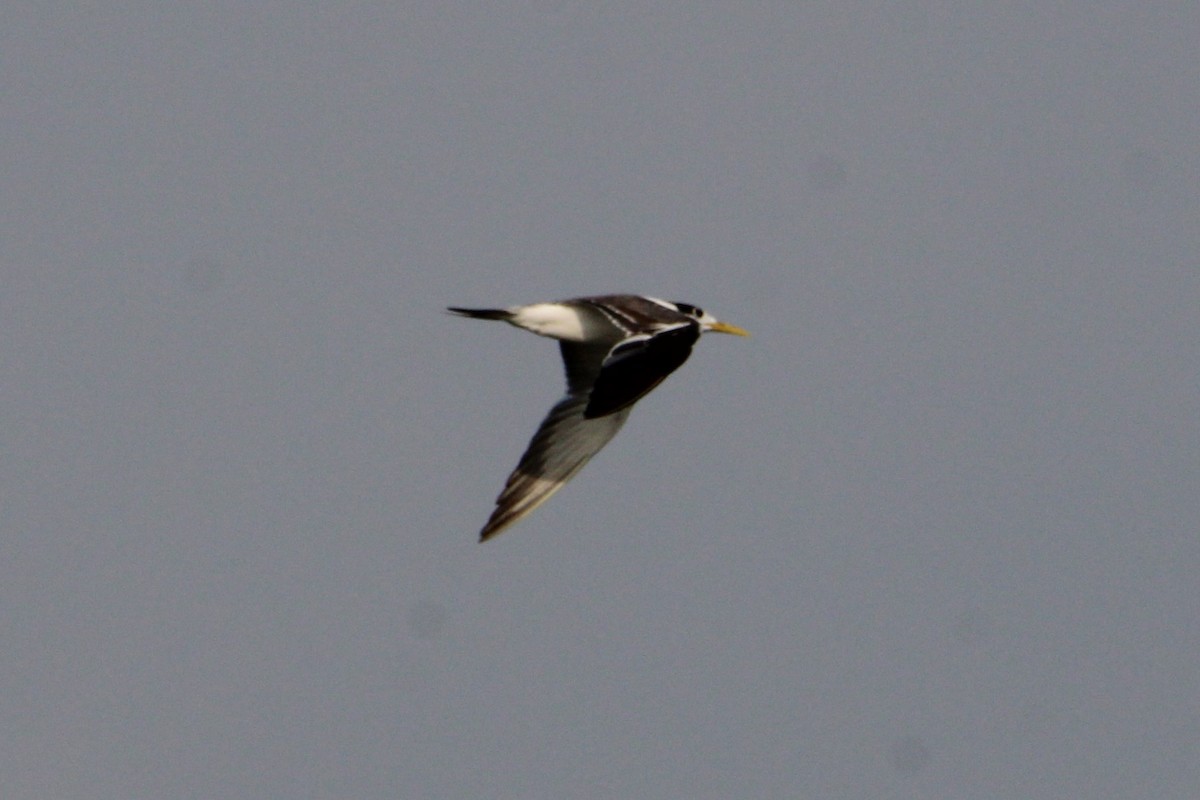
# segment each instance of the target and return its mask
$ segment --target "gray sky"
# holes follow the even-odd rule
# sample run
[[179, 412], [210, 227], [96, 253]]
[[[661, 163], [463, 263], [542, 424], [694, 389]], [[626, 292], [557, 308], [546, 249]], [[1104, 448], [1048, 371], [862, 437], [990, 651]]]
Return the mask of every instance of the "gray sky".
[[[74, 4], [11, 2], [0, 26], [3, 90], [0, 501], [0, 777], [8, 800], [95, 798], [1144, 798], [1192, 800], [1200, 781], [1200, 55], [1196, 4], [829, 3], [729, 5], [548, 2], [449, 4]], [[690, 302], [752, 330], [754, 338], [705, 337], [686, 366], [639, 406], [622, 434], [552, 502], [492, 543], [475, 542], [494, 497], [562, 382], [555, 346], [512, 328], [446, 317], [443, 305], [505, 305], [619, 290]]]

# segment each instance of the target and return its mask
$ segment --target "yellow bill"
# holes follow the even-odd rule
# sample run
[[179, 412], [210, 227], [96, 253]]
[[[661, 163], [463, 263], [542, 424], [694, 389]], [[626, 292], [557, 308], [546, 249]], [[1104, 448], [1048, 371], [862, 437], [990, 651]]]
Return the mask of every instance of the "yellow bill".
[[746, 337], [750, 336], [749, 332], [742, 328], [728, 323], [718, 321], [712, 324], [708, 329], [712, 331], [736, 335]]

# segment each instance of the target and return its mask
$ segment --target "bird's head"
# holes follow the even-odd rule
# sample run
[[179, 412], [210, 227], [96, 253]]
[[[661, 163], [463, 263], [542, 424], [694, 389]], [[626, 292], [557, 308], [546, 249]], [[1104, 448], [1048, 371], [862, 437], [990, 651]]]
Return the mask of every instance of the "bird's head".
[[741, 336], [749, 336], [748, 331], [737, 326], [720, 321], [700, 308], [686, 303], [674, 303], [679, 312], [695, 318], [699, 322], [702, 331], [710, 331], [731, 334]]

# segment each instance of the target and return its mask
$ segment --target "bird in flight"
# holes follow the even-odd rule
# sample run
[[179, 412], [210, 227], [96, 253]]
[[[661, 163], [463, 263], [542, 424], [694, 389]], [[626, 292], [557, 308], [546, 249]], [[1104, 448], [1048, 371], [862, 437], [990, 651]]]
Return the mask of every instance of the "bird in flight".
[[496, 501], [496, 508], [481, 531], [480, 540], [485, 542], [532, 512], [563, 486], [618, 433], [634, 404], [685, 362], [702, 332], [709, 331], [749, 336], [744, 329], [719, 321], [696, 306], [637, 295], [605, 295], [495, 309], [448, 308], [451, 313], [472, 318], [503, 321], [545, 337], [558, 339], [566, 374], [567, 393], [546, 415]]

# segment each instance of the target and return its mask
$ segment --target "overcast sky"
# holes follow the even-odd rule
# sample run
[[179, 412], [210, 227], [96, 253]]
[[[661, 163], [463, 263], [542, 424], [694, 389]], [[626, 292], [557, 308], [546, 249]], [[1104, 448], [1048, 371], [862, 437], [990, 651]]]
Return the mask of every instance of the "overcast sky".
[[[1200, 9], [1190, 3], [529, 3], [10, 3], [1, 16], [0, 241], [0, 782], [5, 800], [217, 798], [1063, 798], [1194, 800], [1200, 780]], [[551, 502], [494, 541], [476, 542], [498, 490], [563, 383], [556, 346], [507, 326], [448, 317], [444, 305], [496, 306], [624, 290], [697, 304], [755, 335], [703, 338], [688, 364], [638, 406], [621, 435]]]

